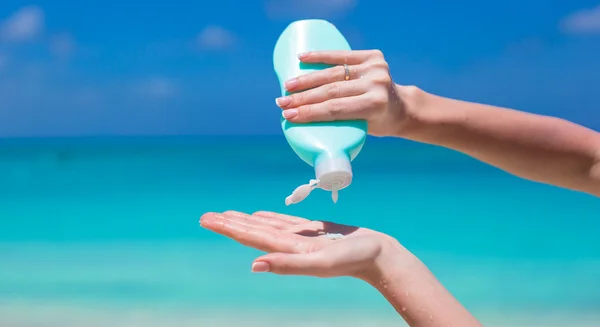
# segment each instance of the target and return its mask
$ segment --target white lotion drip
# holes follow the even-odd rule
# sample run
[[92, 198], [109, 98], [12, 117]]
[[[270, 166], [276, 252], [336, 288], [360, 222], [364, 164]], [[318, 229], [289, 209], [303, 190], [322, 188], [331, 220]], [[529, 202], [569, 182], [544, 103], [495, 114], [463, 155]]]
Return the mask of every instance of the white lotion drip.
[[337, 203], [338, 199], [338, 191], [337, 186], [333, 186], [332, 191], [332, 199], [334, 203]]
[[328, 233], [323, 236], [325, 237], [332, 240], [336, 240], [340, 239], [344, 237], [344, 235], [339, 233]]

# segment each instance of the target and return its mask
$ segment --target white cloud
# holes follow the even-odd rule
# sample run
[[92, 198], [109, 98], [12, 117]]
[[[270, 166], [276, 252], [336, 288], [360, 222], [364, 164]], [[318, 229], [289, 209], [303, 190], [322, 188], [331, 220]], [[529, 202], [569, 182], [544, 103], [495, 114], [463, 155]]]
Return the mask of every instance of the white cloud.
[[213, 25], [205, 28], [201, 31], [197, 38], [198, 44], [203, 50], [226, 50], [230, 49], [235, 46], [237, 40], [235, 35], [230, 31], [220, 26]]
[[324, 18], [331, 18], [340, 16], [345, 14], [352, 10], [356, 5], [359, 0], [267, 0], [266, 7], [267, 15], [273, 19], [292, 19], [313, 17]]
[[163, 99], [172, 98], [178, 93], [178, 89], [175, 83], [171, 80], [166, 78], [160, 77], [152, 77], [154, 78], [149, 78], [138, 83], [135, 88], [136, 93], [141, 96], [145, 97], [149, 97]]
[[33, 39], [39, 36], [42, 32], [44, 28], [44, 13], [41, 8], [34, 6], [28, 6], [20, 9], [5, 20], [0, 25], [0, 39], [4, 41], [15, 42], [21, 42]]
[[590, 9], [586, 9], [575, 12], [565, 18], [562, 22], [561, 26], [563, 30], [569, 33], [578, 34], [600, 34], [600, 4], [594, 8]]
[[61, 33], [63, 34], [58, 34], [51, 37], [49, 46], [52, 53], [56, 56], [62, 58], [66, 58], [70, 57], [73, 53], [75, 49], [75, 43], [71, 35], [66, 33]]

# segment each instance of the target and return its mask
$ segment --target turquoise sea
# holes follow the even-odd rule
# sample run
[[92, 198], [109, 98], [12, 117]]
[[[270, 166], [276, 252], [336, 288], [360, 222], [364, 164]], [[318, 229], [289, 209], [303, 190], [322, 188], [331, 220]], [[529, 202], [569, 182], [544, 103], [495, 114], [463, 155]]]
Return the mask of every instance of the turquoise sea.
[[313, 169], [296, 157], [282, 136], [40, 139], [0, 139], [0, 326], [89, 327], [242, 326], [405, 326], [399, 317], [378, 293], [360, 281], [345, 278], [333, 279], [250, 274], [250, 263], [260, 254], [200, 228], [198, 222], [201, 213], [231, 209], [248, 212], [267, 210], [367, 227], [391, 234], [419, 256], [443, 284], [487, 326], [600, 326], [600, 199], [519, 179], [460, 154], [445, 149], [398, 140], [371, 138], [354, 163], [354, 183], [340, 193], [338, 204], [333, 204], [328, 193], [318, 190], [300, 204], [286, 208], [283, 200], [294, 188], [314, 177]]

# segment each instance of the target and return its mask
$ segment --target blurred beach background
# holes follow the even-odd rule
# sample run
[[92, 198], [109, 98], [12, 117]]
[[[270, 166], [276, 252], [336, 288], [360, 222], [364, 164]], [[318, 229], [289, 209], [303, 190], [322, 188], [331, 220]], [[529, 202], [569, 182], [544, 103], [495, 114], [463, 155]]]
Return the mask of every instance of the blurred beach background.
[[317, 192], [299, 205], [285, 207], [283, 199], [299, 184], [312, 176], [313, 170], [298, 159], [282, 137], [225, 137], [205, 138], [109, 139], [2, 141], [0, 148], [0, 216], [2, 220], [0, 252], [0, 320], [8, 326], [221, 326], [237, 325], [306, 326], [320, 325], [393, 326], [401, 322], [386, 301], [367, 285], [354, 280], [251, 275], [250, 262], [260, 254], [199, 228], [198, 219], [203, 212], [233, 210], [248, 212], [268, 210], [368, 227], [391, 234], [419, 256], [458, 299], [490, 326], [513, 319], [526, 319], [522, 326], [533, 326], [544, 319], [568, 319], [566, 326], [592, 317], [597, 327], [600, 302], [600, 245], [598, 241], [600, 200], [589, 196], [523, 181], [450, 151], [405, 142], [370, 139], [354, 165], [355, 180], [350, 188], [341, 191], [339, 203], [333, 204], [327, 192]]
[[278, 326], [287, 327], [347, 326], [404, 326], [401, 319], [377, 292], [361, 281], [250, 274], [250, 264], [259, 253], [199, 228], [198, 220], [203, 212], [233, 210], [248, 212], [267, 210], [367, 227], [391, 234], [423, 260], [447, 288], [488, 327], [583, 327], [600, 326], [600, 200], [591, 196], [522, 180], [447, 149], [399, 140], [370, 138], [353, 165], [355, 180], [334, 205], [328, 193], [318, 190], [301, 204], [285, 207], [284, 198], [297, 186], [313, 178], [314, 171], [293, 154], [279, 129], [279, 110], [274, 103], [279, 87], [271, 66], [272, 46], [287, 24], [299, 18], [325, 18], [335, 23], [355, 48], [382, 48], [397, 82], [415, 84], [433, 93], [562, 117], [596, 129], [600, 128], [600, 112], [596, 94], [600, 94], [600, 9], [597, 2], [581, 0], [550, 6], [540, 1], [485, 4], [473, 1], [414, 3], [392, 1], [308, 0], [164, 2], [104, 1], [94, 0], [83, 3], [44, 0], [34, 4], [11, 0], [0, 3], [0, 327]]

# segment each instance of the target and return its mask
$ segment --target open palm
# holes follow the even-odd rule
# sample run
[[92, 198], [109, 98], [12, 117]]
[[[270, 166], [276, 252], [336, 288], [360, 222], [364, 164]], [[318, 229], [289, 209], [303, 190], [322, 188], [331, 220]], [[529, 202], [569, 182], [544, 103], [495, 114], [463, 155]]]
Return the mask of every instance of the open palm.
[[[389, 236], [372, 230], [320, 221], [312, 221], [307, 219], [271, 212], [258, 212], [251, 215], [234, 211], [228, 211], [223, 213], [208, 213], [203, 215], [200, 221], [201, 226], [208, 229], [233, 239], [244, 245], [270, 253], [255, 260], [252, 267], [253, 272], [271, 272], [279, 274], [308, 275], [322, 277], [351, 276], [360, 278], [372, 267], [382, 248], [382, 242], [386, 242]], [[340, 238], [332, 239], [330, 234], [342, 234]]]

